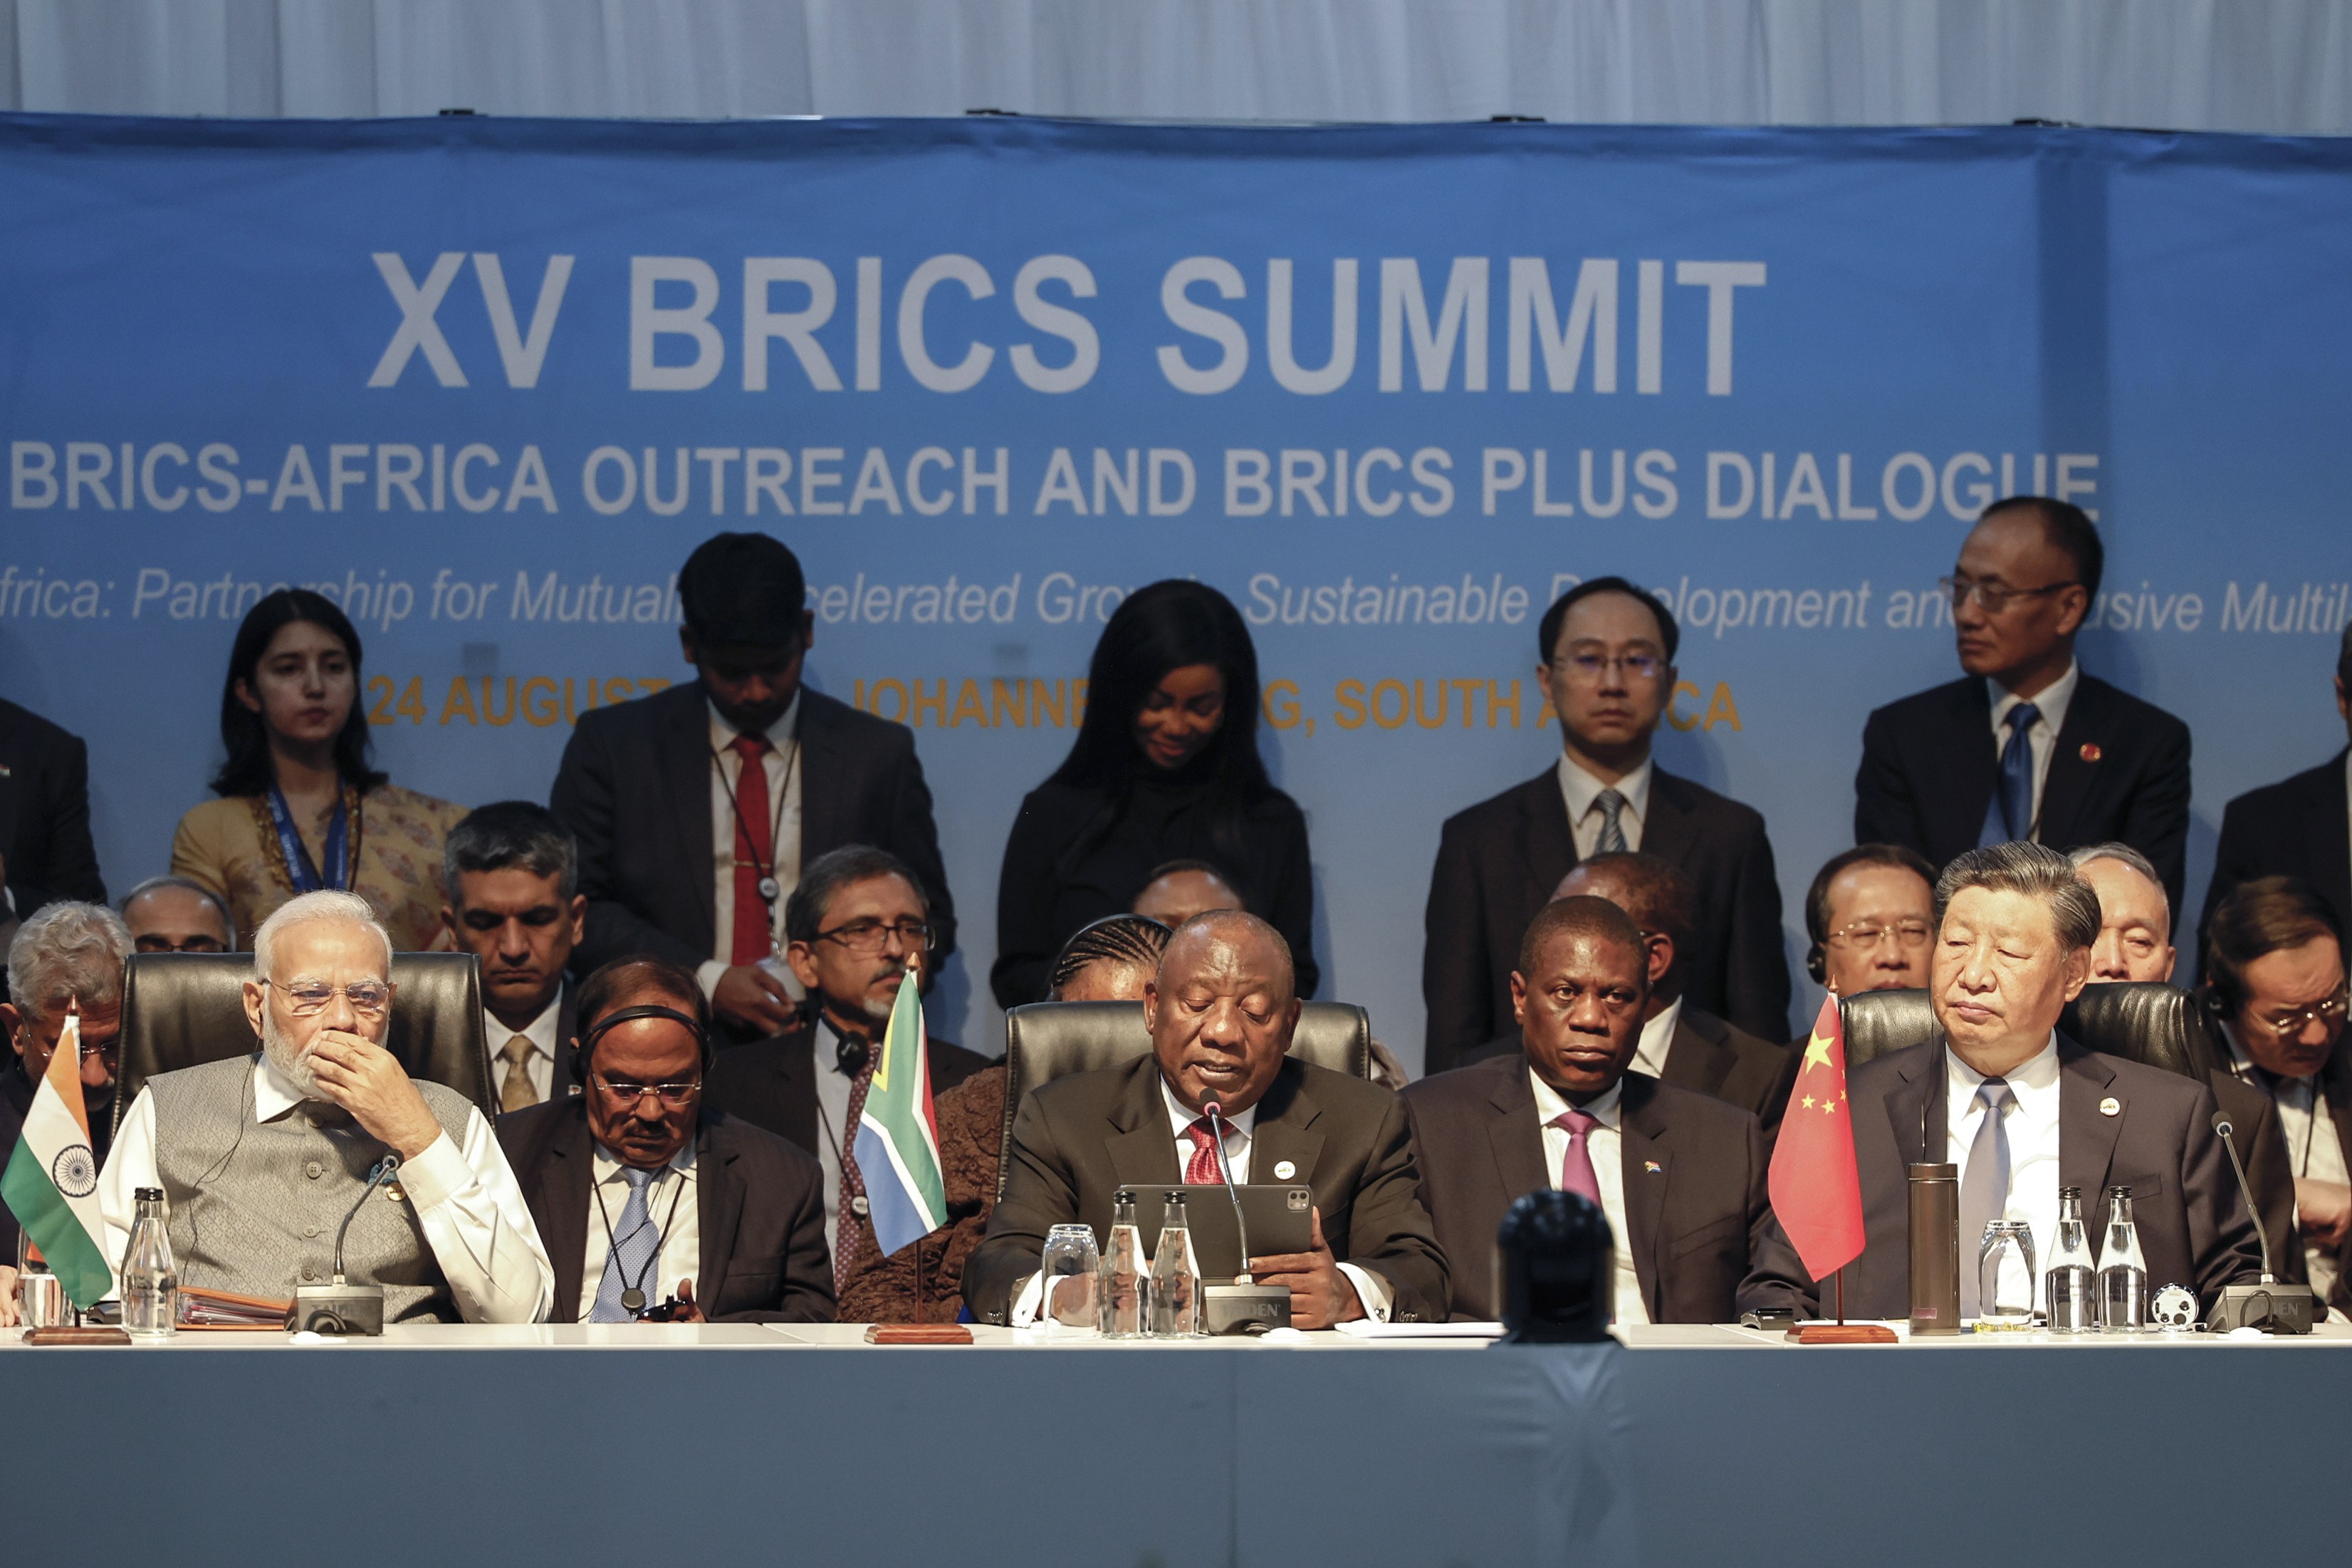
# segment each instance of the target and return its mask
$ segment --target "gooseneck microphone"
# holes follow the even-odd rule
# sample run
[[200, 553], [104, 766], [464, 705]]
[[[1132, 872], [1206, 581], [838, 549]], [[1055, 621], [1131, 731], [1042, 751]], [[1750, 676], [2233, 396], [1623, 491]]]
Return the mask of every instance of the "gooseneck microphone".
[[2277, 1280], [2269, 1241], [2242, 1163], [2233, 1142], [2233, 1129], [2225, 1113], [2216, 1113], [2211, 1126], [2228, 1155], [2247, 1213], [2254, 1225], [2263, 1267], [2258, 1285], [2226, 1285], [2209, 1315], [2207, 1327], [2212, 1331], [2222, 1332], [2240, 1328], [2254, 1328], [2274, 1334], [2309, 1334], [2320, 1312], [2310, 1287]]
[[377, 1188], [388, 1185], [403, 1163], [396, 1151], [388, 1151], [369, 1173], [362, 1191], [337, 1230], [331, 1284], [297, 1286], [288, 1325], [293, 1331], [334, 1335], [381, 1335], [383, 1330], [384, 1293], [381, 1283], [353, 1285], [347, 1282], [344, 1248], [349, 1227]]
[[1253, 1255], [1250, 1247], [1245, 1219], [1231, 1173], [1224, 1141], [1224, 1126], [1220, 1101], [1211, 1100], [1202, 1105], [1202, 1114], [1210, 1121], [1216, 1142], [1218, 1168], [1235, 1214], [1241, 1250], [1241, 1269], [1235, 1278], [1235, 1283], [1244, 1285], [1255, 1283], [1248, 1268]]
[[2217, 1113], [2212, 1123], [2213, 1130], [2227, 1153], [2248, 1215], [2253, 1221], [2262, 1259], [2261, 1284], [2271, 1285], [2276, 1282], [2273, 1261], [2266, 1232], [2263, 1225], [2242, 1163], [2234, 1143], [2232, 1124], [2224, 1113]]
[[388, 1152], [372, 1171], [359, 1196], [346, 1215], [338, 1230], [332, 1273], [332, 1283], [339, 1287], [346, 1285], [344, 1246], [349, 1227], [375, 1189], [390, 1180], [401, 1167], [401, 1159], [397, 1152]]

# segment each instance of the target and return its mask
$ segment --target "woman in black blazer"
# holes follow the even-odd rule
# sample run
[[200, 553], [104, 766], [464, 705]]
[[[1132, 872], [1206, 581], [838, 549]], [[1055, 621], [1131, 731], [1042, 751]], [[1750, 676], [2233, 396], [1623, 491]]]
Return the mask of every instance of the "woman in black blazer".
[[1139, 589], [1114, 611], [1091, 658], [1087, 713], [1068, 757], [1052, 776], [1025, 797], [1007, 843], [999, 885], [998, 954], [991, 973], [994, 997], [1006, 1007], [1043, 999], [1049, 963], [1070, 934], [1097, 919], [1128, 910], [1159, 868], [1178, 859], [1207, 861], [1291, 944], [1301, 997], [1313, 995], [1319, 973], [1311, 950], [1312, 888], [1306, 823], [1297, 804], [1269, 781], [1256, 746], [1261, 692], [1254, 645], [1243, 618], [1222, 593], [1193, 581], [1169, 580]]

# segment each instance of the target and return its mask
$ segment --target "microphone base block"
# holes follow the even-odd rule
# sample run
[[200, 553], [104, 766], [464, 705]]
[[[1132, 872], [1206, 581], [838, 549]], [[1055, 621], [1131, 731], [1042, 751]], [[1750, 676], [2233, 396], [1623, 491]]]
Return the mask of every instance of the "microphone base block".
[[1202, 1310], [1208, 1336], [1246, 1334], [1255, 1325], [1268, 1329], [1290, 1326], [1290, 1293], [1287, 1287], [1234, 1283], [1205, 1283], [1202, 1288]]
[[2207, 1328], [2210, 1332], [2224, 1332], [2242, 1327], [2253, 1327], [2273, 1334], [2308, 1335], [2320, 1311], [2309, 1286], [2281, 1282], [2277, 1283], [2227, 1286], [2208, 1318]]
[[289, 1324], [292, 1331], [342, 1336], [374, 1337], [383, 1333], [384, 1296], [381, 1286], [343, 1284], [298, 1287]]

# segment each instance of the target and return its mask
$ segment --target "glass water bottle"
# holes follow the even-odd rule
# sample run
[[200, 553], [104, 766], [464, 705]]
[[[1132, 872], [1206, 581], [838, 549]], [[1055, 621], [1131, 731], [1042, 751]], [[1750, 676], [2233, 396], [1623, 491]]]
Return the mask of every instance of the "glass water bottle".
[[2131, 1188], [2118, 1184], [2106, 1189], [2110, 1210], [2100, 1258], [2100, 1315], [2103, 1330], [2113, 1332], [2137, 1331], [2146, 1327], [2147, 1281], [2145, 1263], [2133, 1218]]
[[2060, 1190], [2060, 1210], [2053, 1235], [2050, 1262], [2044, 1279], [2048, 1328], [2054, 1332], [2084, 1332], [2097, 1328], [2097, 1270], [2082, 1211], [2082, 1190], [2069, 1185]]
[[135, 1341], [166, 1341], [175, 1332], [178, 1288], [176, 1270], [169, 1240], [163, 1190], [158, 1187], [135, 1188], [135, 1212], [127, 1249], [121, 1267], [121, 1324]]
[[1197, 1297], [1199, 1279], [1197, 1263], [1190, 1237], [1183, 1193], [1171, 1191], [1167, 1195], [1166, 1206], [1150, 1275], [1150, 1332], [1154, 1338], [1191, 1338], [1202, 1332]]
[[1145, 1314], [1149, 1287], [1132, 1190], [1121, 1188], [1115, 1194], [1113, 1216], [1107, 1244], [1101, 1255], [1097, 1299], [1100, 1335], [1108, 1340], [1141, 1338], [1150, 1327]]

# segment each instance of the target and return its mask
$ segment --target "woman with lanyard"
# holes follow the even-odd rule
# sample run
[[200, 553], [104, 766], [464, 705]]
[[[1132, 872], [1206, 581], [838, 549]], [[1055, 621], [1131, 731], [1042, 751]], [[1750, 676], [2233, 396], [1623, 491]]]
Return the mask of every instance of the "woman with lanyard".
[[214, 890], [228, 902], [239, 932], [248, 932], [295, 894], [330, 888], [359, 892], [374, 907], [400, 952], [447, 945], [439, 918], [444, 842], [466, 808], [394, 785], [369, 765], [370, 731], [361, 705], [361, 640], [341, 608], [317, 593], [289, 587], [264, 596], [244, 618], [233, 647], [222, 699], [220, 725], [226, 760], [211, 784], [218, 798], [194, 806], [181, 819], [173, 846], [171, 870]]

